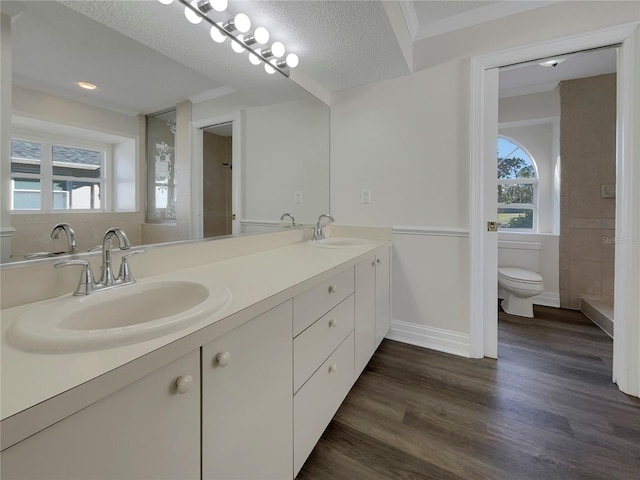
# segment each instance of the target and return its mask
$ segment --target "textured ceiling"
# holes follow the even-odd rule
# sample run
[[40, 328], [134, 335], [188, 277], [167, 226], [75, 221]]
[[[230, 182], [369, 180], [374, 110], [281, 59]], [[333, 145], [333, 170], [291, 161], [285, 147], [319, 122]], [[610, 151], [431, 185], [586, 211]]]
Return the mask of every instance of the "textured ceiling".
[[[6, 4], [25, 3], [23, 17], [13, 16], [15, 41], [32, 49], [32, 57], [18, 57], [13, 66], [19, 83], [63, 96], [78, 95], [77, 89], [69, 87], [70, 82], [95, 79], [100, 88], [92, 97], [94, 104], [121, 111], [149, 113], [168, 107], [187, 98], [200, 99], [236, 91], [255, 104], [272, 104], [307, 95], [296, 83], [278, 74], [266, 75], [262, 67], [250, 65], [246, 54], [233, 53], [228, 42], [221, 45], [210, 40], [207, 22], [195, 26], [187, 22], [183, 14], [184, 6], [177, 0], [167, 7], [154, 0], [61, 0], [57, 2], [2, 2], [3, 11]], [[411, 73], [390, 22], [384, 2], [366, 0], [230, 0], [227, 14], [209, 14], [217, 22], [239, 12], [246, 12], [255, 26], [265, 26], [271, 31], [271, 41], [279, 40], [300, 57], [300, 65], [292, 77], [322, 93], [329, 93]], [[418, 44], [422, 49], [426, 41], [438, 48], [437, 32], [458, 30], [462, 37], [467, 26], [554, 2], [544, 1], [444, 1], [404, 0], [401, 5], [408, 33], [413, 32], [414, 66]], [[424, 35], [418, 43], [415, 33]]]

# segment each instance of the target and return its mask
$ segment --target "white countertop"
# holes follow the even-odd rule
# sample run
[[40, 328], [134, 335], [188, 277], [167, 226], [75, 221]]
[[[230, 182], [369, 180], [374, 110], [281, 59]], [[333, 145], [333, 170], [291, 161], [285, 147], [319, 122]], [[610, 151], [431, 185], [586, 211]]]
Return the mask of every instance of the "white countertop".
[[315, 248], [304, 242], [211, 263], [141, 279], [139, 283], [161, 280], [188, 280], [204, 284], [225, 283], [232, 292], [233, 298], [226, 307], [209, 318], [178, 332], [135, 344], [88, 352], [57, 354], [27, 352], [17, 348], [7, 341], [7, 331], [18, 316], [25, 311], [48, 300], [1, 310], [1, 416], [3, 420], [31, 407], [157, 350], [260, 302], [280, 294], [320, 274], [352, 264], [361, 256], [387, 243], [383, 241], [371, 240], [367, 246], [338, 249]]

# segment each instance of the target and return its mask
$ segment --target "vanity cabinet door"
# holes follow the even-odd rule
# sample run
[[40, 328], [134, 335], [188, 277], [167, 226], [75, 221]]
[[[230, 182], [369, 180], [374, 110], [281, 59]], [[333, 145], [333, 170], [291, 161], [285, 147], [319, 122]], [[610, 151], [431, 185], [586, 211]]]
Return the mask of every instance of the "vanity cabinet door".
[[376, 301], [376, 259], [375, 255], [370, 255], [366, 260], [355, 266], [355, 379], [361, 374], [374, 352], [376, 347], [376, 317], [375, 313]]
[[61, 421], [18, 443], [2, 452], [0, 477], [4, 480], [23, 479], [80, 479], [84, 480], [97, 479], [121, 480], [142, 479], [200, 479], [200, 355], [196, 350]]
[[293, 392], [292, 369], [293, 354], [292, 339], [292, 302], [288, 301], [238, 327], [225, 335], [202, 347], [202, 452], [203, 480], [293, 479], [293, 447], [292, 432]]
[[390, 297], [390, 266], [391, 258], [389, 246], [385, 246], [376, 250], [376, 305], [375, 309], [376, 325], [376, 341], [375, 346], [378, 347], [390, 329], [391, 304]]

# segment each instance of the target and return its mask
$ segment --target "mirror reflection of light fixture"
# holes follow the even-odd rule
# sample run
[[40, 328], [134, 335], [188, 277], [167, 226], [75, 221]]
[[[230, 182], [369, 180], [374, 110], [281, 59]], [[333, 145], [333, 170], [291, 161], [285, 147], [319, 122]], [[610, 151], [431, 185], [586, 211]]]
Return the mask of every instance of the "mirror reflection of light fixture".
[[[185, 5], [184, 14], [187, 20], [191, 23], [195, 25], [201, 23], [203, 17], [198, 13], [192, 9]], [[189, 4], [195, 8], [197, 7], [198, 0], [192, 0]]]
[[[215, 43], [223, 43], [227, 37], [231, 37], [233, 50], [239, 53], [249, 50], [249, 59], [252, 64], [257, 65], [261, 62], [265, 62], [265, 71], [270, 74], [275, 73], [276, 70], [288, 77], [290, 68], [296, 67], [299, 63], [298, 55], [290, 52], [285, 59], [278, 59], [285, 55], [286, 48], [279, 40], [270, 45], [260, 49], [253, 48], [254, 45], [266, 45], [270, 37], [269, 31], [264, 27], [257, 27], [253, 33], [248, 33], [251, 28], [251, 19], [244, 13], [239, 13], [226, 21], [218, 23], [207, 16], [211, 11], [224, 12], [228, 6], [228, 0], [179, 0], [184, 6], [184, 12], [187, 19], [194, 24], [199, 24], [203, 19], [211, 25], [209, 34]], [[174, 0], [158, 0], [165, 5], [171, 4]]]

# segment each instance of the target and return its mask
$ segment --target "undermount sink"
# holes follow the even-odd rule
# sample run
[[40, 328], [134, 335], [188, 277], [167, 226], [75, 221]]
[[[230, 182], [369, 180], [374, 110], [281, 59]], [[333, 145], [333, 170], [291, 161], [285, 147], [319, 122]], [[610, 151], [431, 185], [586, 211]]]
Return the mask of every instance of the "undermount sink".
[[156, 281], [158, 282], [138, 283], [98, 292], [82, 297], [68, 295], [46, 302], [26, 311], [17, 318], [9, 332], [10, 342], [23, 349], [43, 352], [60, 353], [102, 349], [145, 341], [183, 329], [206, 318], [225, 307], [231, 299], [231, 293], [224, 283], [212, 287], [189, 281]]
[[370, 245], [369, 241], [364, 239], [348, 237], [331, 237], [318, 240], [311, 240], [307, 243], [315, 247], [324, 248], [353, 248], [362, 247]]

